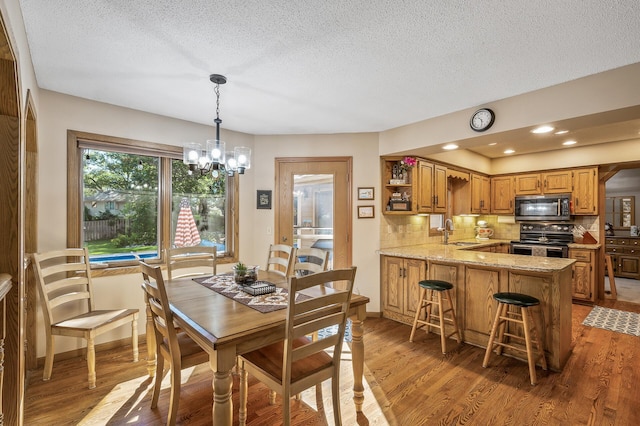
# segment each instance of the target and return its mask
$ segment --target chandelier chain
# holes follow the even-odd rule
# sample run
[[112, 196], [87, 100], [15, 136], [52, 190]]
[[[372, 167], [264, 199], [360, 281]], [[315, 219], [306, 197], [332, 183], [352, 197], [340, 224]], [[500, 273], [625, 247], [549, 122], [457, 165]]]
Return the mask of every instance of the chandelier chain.
[[219, 84], [216, 84], [215, 88], [216, 100], [216, 118], [219, 118], [219, 113], [220, 97]]

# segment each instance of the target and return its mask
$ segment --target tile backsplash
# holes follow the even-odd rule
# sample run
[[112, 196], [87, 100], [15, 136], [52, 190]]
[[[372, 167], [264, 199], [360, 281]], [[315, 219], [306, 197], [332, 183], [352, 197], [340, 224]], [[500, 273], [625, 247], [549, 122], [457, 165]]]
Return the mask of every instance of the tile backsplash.
[[[442, 234], [429, 237], [429, 216], [398, 216], [383, 215], [380, 224], [380, 248], [400, 247], [421, 244], [443, 242]], [[518, 240], [520, 236], [519, 224], [513, 220], [513, 216], [482, 215], [480, 216], [453, 216], [454, 231], [449, 234], [450, 241], [462, 240], [475, 238], [475, 231], [477, 220], [485, 220], [494, 231], [493, 239]], [[575, 216], [573, 221], [574, 225], [582, 225], [599, 243], [603, 243], [599, 236], [599, 220], [597, 216]]]
[[[442, 242], [443, 235], [429, 236], [429, 216], [399, 216], [383, 215], [380, 224], [380, 247], [385, 248], [407, 246], [411, 245]], [[475, 228], [478, 220], [485, 220], [494, 231], [493, 238], [498, 239], [514, 240], [519, 238], [519, 225], [512, 221], [512, 217], [503, 216], [501, 220], [497, 215], [483, 215], [481, 216], [453, 216], [454, 231], [450, 233], [449, 240], [454, 241], [475, 238]]]

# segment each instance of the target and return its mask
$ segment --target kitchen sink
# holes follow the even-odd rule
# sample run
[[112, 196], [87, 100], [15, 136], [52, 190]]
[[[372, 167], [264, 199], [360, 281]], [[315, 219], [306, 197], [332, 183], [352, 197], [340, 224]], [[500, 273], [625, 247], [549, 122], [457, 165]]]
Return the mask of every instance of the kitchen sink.
[[475, 242], [452, 242], [451, 245], [462, 246], [470, 246], [479, 244], [481, 243]]

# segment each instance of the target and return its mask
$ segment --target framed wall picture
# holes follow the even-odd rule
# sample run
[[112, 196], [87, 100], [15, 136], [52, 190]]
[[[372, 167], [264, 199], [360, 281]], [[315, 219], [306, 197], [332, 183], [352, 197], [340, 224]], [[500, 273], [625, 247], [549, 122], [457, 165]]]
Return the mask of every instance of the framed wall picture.
[[270, 190], [257, 190], [257, 209], [271, 209], [272, 203], [272, 191]]
[[372, 187], [358, 187], [358, 200], [374, 200], [374, 188]]
[[370, 205], [366, 206], [358, 206], [358, 218], [374, 218], [374, 207], [373, 205]]

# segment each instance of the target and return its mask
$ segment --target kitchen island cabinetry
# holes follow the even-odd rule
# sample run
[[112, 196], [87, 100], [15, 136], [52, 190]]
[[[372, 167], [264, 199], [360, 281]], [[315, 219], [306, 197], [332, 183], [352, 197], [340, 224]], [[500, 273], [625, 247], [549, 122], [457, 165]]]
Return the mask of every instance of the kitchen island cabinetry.
[[613, 266], [615, 276], [640, 280], [640, 237], [606, 236], [605, 250], [607, 254], [611, 255]]
[[576, 259], [576, 261], [573, 265], [572, 297], [574, 301], [582, 303], [593, 304], [595, 301], [595, 292], [596, 280], [598, 276], [596, 259], [597, 247], [592, 249], [579, 248], [569, 248], [569, 258]]
[[381, 286], [383, 305], [383, 316], [410, 325], [416, 309], [399, 309], [388, 302], [393, 299], [395, 305], [418, 296], [409, 294], [389, 296], [392, 292], [410, 292], [417, 288], [417, 279], [407, 279], [400, 285], [396, 274], [390, 274], [388, 259], [392, 257], [407, 260], [426, 260], [427, 278], [449, 281], [454, 285], [454, 304], [464, 342], [486, 348], [497, 305], [492, 296], [495, 292], [507, 291], [527, 294], [540, 299], [540, 317], [538, 326], [543, 338], [547, 360], [551, 369], [558, 371], [562, 370], [570, 353], [571, 334], [572, 266], [575, 260], [567, 259], [544, 258], [532, 256], [527, 258], [507, 254], [483, 252], [438, 244], [421, 245], [380, 250], [381, 258]]
[[404, 322], [409, 318], [412, 322], [416, 311], [419, 298], [419, 289], [418, 282], [422, 280], [426, 279], [426, 261], [417, 259], [409, 259], [391, 256], [383, 256], [381, 260], [381, 268], [382, 280], [386, 283], [382, 290], [382, 305], [384, 310], [389, 318]]

